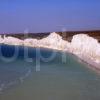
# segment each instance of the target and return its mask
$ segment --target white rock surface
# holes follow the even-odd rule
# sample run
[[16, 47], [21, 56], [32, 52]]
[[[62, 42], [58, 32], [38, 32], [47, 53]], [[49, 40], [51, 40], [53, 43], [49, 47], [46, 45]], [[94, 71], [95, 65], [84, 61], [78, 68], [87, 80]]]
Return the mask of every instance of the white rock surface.
[[3, 39], [0, 34], [0, 43], [3, 43]]
[[67, 41], [63, 40], [61, 36], [54, 32], [52, 33], [47, 37], [40, 40], [35, 39], [31, 38], [30, 38], [23, 40], [18, 39], [14, 37], [5, 37], [4, 35], [4, 40], [0, 35], [0, 43], [2, 43], [12, 45], [23, 45], [33, 47], [42, 47], [54, 49], [67, 51], [72, 53], [76, 55], [80, 55], [81, 57], [83, 56], [88, 58], [97, 63], [100, 63], [100, 45], [97, 40], [85, 34], [80, 34], [74, 35], [72, 40], [71, 43]]
[[52, 33], [47, 37], [45, 38], [40, 40], [39, 43], [42, 45], [40, 46], [45, 46], [49, 48], [57, 49], [61, 50], [65, 49], [66, 45], [67, 47], [68, 42], [63, 40], [61, 36], [54, 32]]
[[3, 42], [4, 44], [15, 45], [23, 45], [23, 41], [17, 38], [13, 37], [4, 37]]
[[73, 36], [73, 38], [71, 44], [72, 52], [75, 54], [79, 54], [90, 58], [94, 60], [96, 61], [94, 62], [99, 62], [100, 60], [100, 45], [97, 40], [85, 34], [80, 34]]
[[36, 47], [38, 46], [38, 40], [36, 39], [28, 38], [30, 39], [25, 39], [24, 42], [23, 42], [25, 46]]

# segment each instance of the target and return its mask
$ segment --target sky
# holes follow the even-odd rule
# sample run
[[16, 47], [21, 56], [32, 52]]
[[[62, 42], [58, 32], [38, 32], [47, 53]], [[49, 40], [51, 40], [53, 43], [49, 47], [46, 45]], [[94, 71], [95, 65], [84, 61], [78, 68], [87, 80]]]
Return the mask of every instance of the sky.
[[88, 30], [100, 30], [100, 0], [0, 0], [0, 33], [19, 33], [27, 31], [30, 32], [36, 33], [45, 32], [64, 31], [78, 31], [83, 30], [81, 31]]

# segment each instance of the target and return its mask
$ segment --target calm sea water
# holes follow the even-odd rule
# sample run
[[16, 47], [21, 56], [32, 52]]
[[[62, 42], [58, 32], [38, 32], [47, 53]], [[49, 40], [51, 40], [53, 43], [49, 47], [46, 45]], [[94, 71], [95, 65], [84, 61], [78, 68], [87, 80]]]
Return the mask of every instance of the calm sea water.
[[[0, 100], [100, 100], [100, 75], [97, 74], [87, 67], [88, 65], [82, 62], [78, 62], [80, 61], [72, 55], [67, 53], [66, 54], [61, 52], [45, 49], [41, 49], [41, 56], [45, 58], [47, 58], [51, 56], [54, 51], [56, 54], [56, 56], [52, 59], [49, 62], [44, 59], [44, 61], [39, 59], [40, 55], [39, 53], [36, 53], [36, 48], [29, 48], [29, 50], [28, 54], [31, 59], [32, 57], [32, 61], [26, 61], [24, 57], [24, 47], [18, 47], [18, 55], [16, 59], [12, 61], [6, 61], [2, 58], [4, 58], [5, 56], [6, 60], [9, 58], [10, 59], [14, 53], [15, 49], [15, 47], [13, 46], [1, 45], [0, 48], [2, 55], [0, 55]], [[37, 65], [39, 69], [39, 64], [40, 66], [40, 71], [38, 70], [37, 72], [36, 67]], [[61, 58], [66, 58], [66, 60], [64, 59]]]

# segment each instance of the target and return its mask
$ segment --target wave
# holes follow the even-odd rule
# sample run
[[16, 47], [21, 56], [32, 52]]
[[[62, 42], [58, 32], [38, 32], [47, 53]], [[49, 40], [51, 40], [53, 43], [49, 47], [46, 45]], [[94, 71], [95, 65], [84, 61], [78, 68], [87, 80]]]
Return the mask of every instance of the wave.
[[4, 81], [0, 81], [0, 94], [2, 94], [8, 89], [12, 87], [17, 85], [18, 84], [22, 84], [26, 78], [27, 78], [31, 75], [32, 71], [33, 70], [29, 69], [28, 70], [25, 74], [14, 80], [8, 81], [10, 82]]

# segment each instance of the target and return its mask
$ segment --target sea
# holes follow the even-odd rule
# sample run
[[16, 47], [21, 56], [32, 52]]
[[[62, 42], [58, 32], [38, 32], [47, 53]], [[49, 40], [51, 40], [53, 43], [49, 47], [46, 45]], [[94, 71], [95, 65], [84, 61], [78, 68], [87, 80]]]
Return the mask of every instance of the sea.
[[88, 67], [89, 65], [83, 62], [73, 55], [69, 53], [60, 51], [42, 48], [35, 48], [20, 46], [12, 46], [1, 44], [0, 47], [0, 100], [100, 100], [100, 75]]

